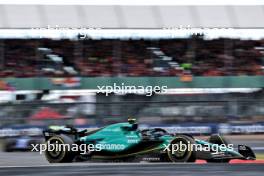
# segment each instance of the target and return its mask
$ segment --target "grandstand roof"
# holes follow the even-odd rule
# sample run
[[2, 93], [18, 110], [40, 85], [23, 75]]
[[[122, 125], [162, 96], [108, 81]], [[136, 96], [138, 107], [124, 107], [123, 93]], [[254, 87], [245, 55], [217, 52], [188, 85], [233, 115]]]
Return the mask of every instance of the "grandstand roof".
[[235, 5], [230, 6], [222, 5], [218, 6], [210, 5], [191, 5], [171, 6], [167, 5], [163, 6], [157, 5], [153, 6], [113, 5], [33, 5], [18, 5], [2, 4], [0, 7], [0, 28], [31, 28], [53, 26], [58, 25], [62, 27], [83, 27], [88, 28], [93, 27], [116, 28], [155, 28], [187, 26], [196, 27], [217, 27], [258, 28], [264, 28], [264, 5], [241, 5], [243, 6]]

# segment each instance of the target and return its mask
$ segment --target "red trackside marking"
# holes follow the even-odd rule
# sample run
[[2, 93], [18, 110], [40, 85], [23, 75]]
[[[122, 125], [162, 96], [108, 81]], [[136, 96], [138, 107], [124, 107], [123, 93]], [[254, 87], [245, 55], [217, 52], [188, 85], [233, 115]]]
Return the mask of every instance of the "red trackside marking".
[[195, 163], [200, 164], [204, 164], [208, 162], [205, 160], [196, 160]]
[[[241, 164], [245, 163], [260, 164], [264, 164], [264, 160], [263, 159], [261, 160], [244, 160], [234, 159], [232, 160], [228, 163], [233, 164]], [[208, 162], [205, 160], [196, 160], [197, 161], [194, 163], [200, 164], [204, 164]]]
[[232, 160], [228, 163], [232, 164], [245, 163], [261, 164], [264, 164], [264, 160], [263, 159], [261, 160], [243, 160], [235, 159], [233, 160]]

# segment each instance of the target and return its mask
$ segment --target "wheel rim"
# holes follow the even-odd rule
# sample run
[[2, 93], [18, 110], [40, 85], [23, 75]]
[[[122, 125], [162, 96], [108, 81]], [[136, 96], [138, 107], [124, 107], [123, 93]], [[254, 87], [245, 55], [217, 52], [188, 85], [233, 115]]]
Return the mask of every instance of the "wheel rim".
[[[183, 151], [182, 151], [178, 149], [174, 154], [177, 158], [181, 158], [184, 157], [185, 153], [186, 155], [187, 149]], [[175, 143], [176, 145], [180, 146], [180, 141], [179, 141]]]
[[[172, 151], [172, 144], [171, 147], [171, 152], [168, 151], [168, 155], [171, 161], [176, 162], [187, 162], [189, 157], [190, 157], [192, 152], [188, 150], [188, 148], [186, 148], [186, 149], [181, 151], [179, 148], [173, 152]], [[178, 138], [174, 140], [170, 143], [173, 144], [178, 145], [179, 147], [180, 143], [187, 145], [188, 145], [188, 141], [186, 139], [182, 138]]]
[[[174, 151], [174, 155], [173, 153], [174, 157], [176, 157], [177, 159], [181, 159], [184, 158], [184, 157], [188, 151], [188, 149], [186, 149], [182, 151], [178, 148], [178, 151], [177, 149], [175, 153]], [[177, 144], [175, 145], [180, 146], [181, 142], [183, 144], [185, 144], [183, 140], [183, 143], [180, 139], [180, 141], [178, 141], [175, 143], [173, 144]]]
[[[61, 155], [61, 153], [64, 151], [60, 151], [59, 148], [60, 147], [55, 147], [55, 149], [51, 151], [48, 151], [49, 155], [54, 158], [56, 158]], [[56, 146], [56, 145], [63, 144], [63, 142], [61, 140], [57, 139], [51, 139], [49, 142], [49, 144], [52, 144]]]

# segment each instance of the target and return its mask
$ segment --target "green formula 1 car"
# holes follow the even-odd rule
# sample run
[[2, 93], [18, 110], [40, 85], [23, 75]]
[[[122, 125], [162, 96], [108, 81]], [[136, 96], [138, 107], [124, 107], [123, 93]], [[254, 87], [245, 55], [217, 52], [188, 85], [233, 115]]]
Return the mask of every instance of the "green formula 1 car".
[[197, 159], [207, 160], [209, 162], [228, 162], [233, 159], [255, 160], [255, 155], [249, 146], [241, 145], [238, 146], [238, 151], [235, 151], [229, 143], [220, 135], [211, 135], [208, 140], [202, 140], [196, 139], [190, 135], [186, 134], [169, 134], [166, 130], [159, 128], [139, 130], [138, 125], [132, 118], [127, 122], [114, 124], [98, 129], [92, 131], [84, 130], [79, 131], [71, 126], [52, 128], [43, 131], [46, 142], [45, 155], [47, 160], [51, 163], [55, 163], [79, 161], [85, 161], [89, 160], [93, 161], [128, 162], [142, 161], [157, 162], [193, 162]]

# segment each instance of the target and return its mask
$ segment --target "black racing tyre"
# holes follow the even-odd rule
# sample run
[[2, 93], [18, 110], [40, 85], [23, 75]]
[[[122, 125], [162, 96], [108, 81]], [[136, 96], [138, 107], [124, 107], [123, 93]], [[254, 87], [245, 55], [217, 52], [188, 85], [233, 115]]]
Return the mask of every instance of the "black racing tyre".
[[3, 151], [6, 152], [13, 152], [14, 150], [13, 149], [14, 145], [15, 147], [16, 141], [12, 139], [6, 139], [3, 145]]
[[[178, 135], [180, 136], [176, 136], [175, 139], [172, 140], [169, 147], [170, 147], [170, 152], [169, 150], [167, 151], [168, 157], [169, 158], [171, 162], [195, 162], [196, 158], [196, 153], [194, 149], [193, 151], [191, 145], [195, 145], [196, 144], [194, 139], [188, 136], [184, 135]], [[181, 150], [179, 149], [175, 151], [175, 148], [177, 147], [174, 146], [174, 151], [173, 149], [173, 145], [179, 146], [181, 145], [179, 144], [184, 144], [187, 146], [186, 149], [187, 150]], [[191, 147], [188, 147], [189, 146]]]
[[45, 156], [47, 160], [51, 163], [63, 163], [72, 162], [76, 155], [75, 152], [71, 151], [71, 148], [74, 143], [72, 139], [69, 137], [65, 135], [57, 135], [52, 137], [47, 140], [46, 145], [49, 143], [50, 144], [67, 144], [68, 147], [69, 145], [69, 151], [68, 149], [64, 150], [55, 150], [55, 149], [50, 151], [48, 150], [45, 151]]

